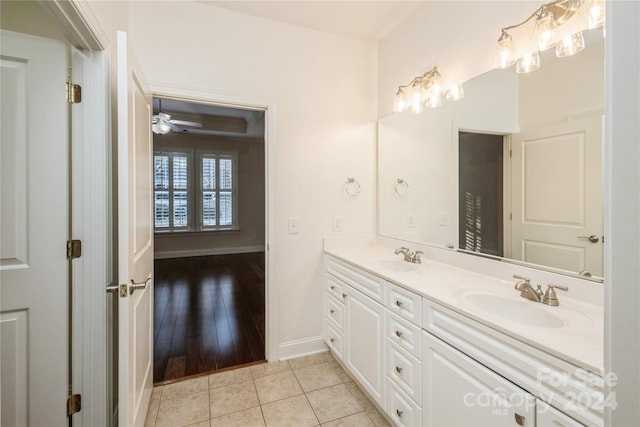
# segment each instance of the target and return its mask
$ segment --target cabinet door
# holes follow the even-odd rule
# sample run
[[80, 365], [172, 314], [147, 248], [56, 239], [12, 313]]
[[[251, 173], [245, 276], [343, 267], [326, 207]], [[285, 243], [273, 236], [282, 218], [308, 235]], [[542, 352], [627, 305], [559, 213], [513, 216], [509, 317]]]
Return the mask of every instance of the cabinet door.
[[384, 407], [385, 397], [385, 315], [386, 311], [385, 307], [346, 285], [346, 314], [344, 339], [346, 364], [350, 371], [361, 384], [380, 406]]
[[540, 400], [537, 400], [536, 409], [536, 415], [537, 425], [541, 427], [584, 427], [584, 425], [571, 418], [548, 404]]
[[424, 332], [423, 341], [423, 367], [424, 373], [423, 382], [423, 421], [425, 426], [456, 426], [467, 425], [492, 427], [505, 426], [535, 426], [535, 409], [536, 401], [534, 397], [497, 374], [429, 333]]

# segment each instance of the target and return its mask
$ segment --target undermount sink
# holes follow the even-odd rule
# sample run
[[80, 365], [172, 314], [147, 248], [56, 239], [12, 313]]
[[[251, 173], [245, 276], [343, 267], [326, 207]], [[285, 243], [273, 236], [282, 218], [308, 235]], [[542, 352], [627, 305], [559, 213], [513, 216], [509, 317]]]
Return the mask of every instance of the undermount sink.
[[522, 299], [514, 299], [488, 293], [472, 293], [464, 296], [464, 300], [472, 306], [482, 311], [505, 319], [511, 321], [532, 326], [540, 327], [557, 328], [565, 325], [565, 321], [554, 313], [550, 312], [548, 307], [536, 302]]
[[419, 265], [408, 262], [399, 258], [397, 259], [387, 259], [375, 260], [373, 263], [374, 266], [381, 269], [396, 272], [408, 272], [417, 269]]

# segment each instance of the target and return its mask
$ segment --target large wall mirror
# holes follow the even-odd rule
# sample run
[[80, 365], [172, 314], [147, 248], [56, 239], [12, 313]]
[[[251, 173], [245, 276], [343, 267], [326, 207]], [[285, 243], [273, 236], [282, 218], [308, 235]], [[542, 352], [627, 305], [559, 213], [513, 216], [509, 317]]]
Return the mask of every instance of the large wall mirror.
[[465, 83], [465, 98], [418, 114], [403, 112], [383, 118], [378, 122], [378, 233], [384, 236], [527, 264], [563, 273], [598, 280], [603, 278], [602, 149], [604, 98], [604, 44], [601, 31], [590, 31], [584, 51], [570, 57], [554, 58], [553, 49], [543, 53], [540, 69], [530, 74], [518, 74], [512, 69], [490, 71]]

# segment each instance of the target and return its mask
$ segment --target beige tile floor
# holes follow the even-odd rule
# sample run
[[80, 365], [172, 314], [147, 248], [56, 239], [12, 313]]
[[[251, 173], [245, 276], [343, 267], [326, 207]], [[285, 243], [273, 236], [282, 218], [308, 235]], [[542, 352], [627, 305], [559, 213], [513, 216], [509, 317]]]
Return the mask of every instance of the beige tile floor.
[[182, 426], [205, 427], [251, 427], [255, 426], [282, 427], [342, 426], [357, 427], [371, 426], [378, 427], [389, 426], [386, 420], [331, 355], [327, 352], [281, 362], [262, 364], [196, 378], [154, 388], [145, 426], [151, 427]]

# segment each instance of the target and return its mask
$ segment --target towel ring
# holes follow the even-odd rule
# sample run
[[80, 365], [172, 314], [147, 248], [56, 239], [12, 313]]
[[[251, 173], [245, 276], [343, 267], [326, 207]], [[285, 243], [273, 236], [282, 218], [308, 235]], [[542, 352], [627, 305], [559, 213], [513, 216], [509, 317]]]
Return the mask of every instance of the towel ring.
[[361, 190], [361, 188], [359, 182], [354, 178], [348, 178], [344, 185], [344, 191], [347, 196], [351, 197], [355, 197], [359, 195]]
[[399, 178], [396, 181], [395, 186], [394, 188], [396, 193], [401, 196], [406, 196], [409, 192], [409, 187], [410, 189], [408, 182], [403, 179]]

